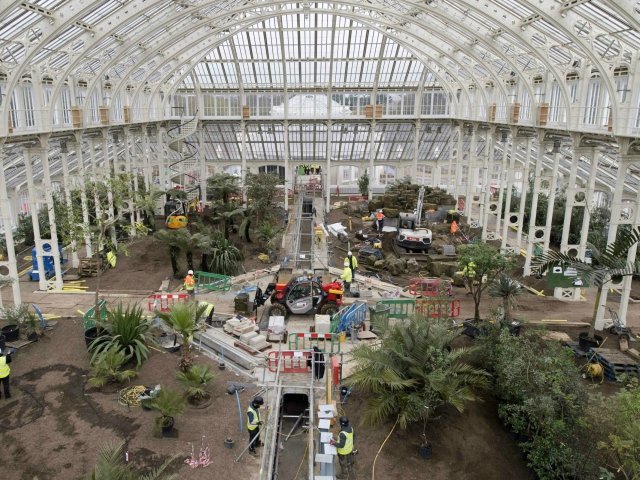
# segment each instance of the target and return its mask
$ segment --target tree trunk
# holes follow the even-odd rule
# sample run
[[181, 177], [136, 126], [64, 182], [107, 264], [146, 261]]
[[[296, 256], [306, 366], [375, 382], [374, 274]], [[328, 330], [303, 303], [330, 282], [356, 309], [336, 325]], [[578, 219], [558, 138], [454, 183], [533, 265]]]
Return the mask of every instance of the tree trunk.
[[474, 317], [476, 321], [480, 321], [480, 312], [479, 308], [480, 302], [480, 292], [478, 291], [474, 291], [472, 297], [473, 295], [474, 303]]
[[177, 261], [178, 263], [179, 248], [170, 245], [169, 249], [172, 271], [174, 276], [178, 275], [178, 266]]
[[203, 253], [201, 254], [200, 269], [202, 271], [208, 271], [207, 268], [208, 263], [207, 258], [207, 254]]
[[503, 298], [503, 304], [504, 318], [505, 322], [510, 323], [511, 319], [510, 304], [509, 299], [510, 298], [507, 297]]
[[193, 251], [189, 250], [190, 251], [185, 252], [187, 264], [189, 270], [194, 270], [193, 265]]
[[593, 314], [590, 325], [588, 334], [590, 338], [594, 338], [595, 332], [595, 325], [599, 308], [599, 304], [601, 299], [602, 292], [604, 288], [604, 284], [598, 288], [595, 301]]

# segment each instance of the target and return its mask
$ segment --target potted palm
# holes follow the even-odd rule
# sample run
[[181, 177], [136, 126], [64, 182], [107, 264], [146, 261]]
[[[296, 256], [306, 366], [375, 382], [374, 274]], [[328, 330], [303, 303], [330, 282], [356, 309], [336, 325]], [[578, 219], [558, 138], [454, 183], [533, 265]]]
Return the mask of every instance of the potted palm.
[[2, 334], [7, 342], [15, 341], [19, 340], [20, 334], [20, 329], [24, 324], [25, 320], [29, 313], [28, 310], [28, 306], [24, 304], [16, 305], [15, 306], [2, 308], [1, 313], [0, 313], [6, 325], [2, 327]]
[[179, 367], [181, 371], [187, 372], [191, 366], [193, 361], [191, 349], [191, 343], [194, 333], [202, 327], [200, 321], [207, 306], [199, 305], [195, 302], [187, 302], [185, 303], [177, 303], [172, 306], [169, 312], [156, 312], [156, 315], [170, 328], [179, 334], [182, 338], [182, 344], [181, 348], [182, 354], [181, 361]]
[[165, 388], [161, 388], [160, 392], [149, 401], [146, 406], [159, 412], [160, 416], [156, 418], [155, 424], [161, 431], [163, 436], [169, 436], [173, 431], [175, 421], [174, 417], [182, 413], [185, 407], [185, 401], [182, 395], [177, 391]]
[[575, 269], [578, 278], [591, 284], [596, 287], [596, 296], [591, 320], [588, 332], [582, 332], [579, 336], [579, 345], [584, 352], [593, 347], [598, 347], [604, 339], [600, 336], [595, 334], [597, 320], [603, 291], [612, 279], [640, 274], [640, 263], [628, 260], [628, 254], [631, 248], [637, 245], [640, 241], [640, 226], [630, 231], [619, 231], [614, 242], [609, 244], [603, 253], [590, 243], [592, 254], [591, 263], [568, 254], [550, 250], [533, 259], [532, 266], [535, 272], [541, 274], [555, 267], [570, 268]]
[[206, 385], [215, 379], [215, 377], [209, 366], [195, 364], [190, 367], [186, 372], [179, 371], [175, 377], [182, 383], [186, 390], [187, 401], [194, 406], [204, 406], [211, 397]]

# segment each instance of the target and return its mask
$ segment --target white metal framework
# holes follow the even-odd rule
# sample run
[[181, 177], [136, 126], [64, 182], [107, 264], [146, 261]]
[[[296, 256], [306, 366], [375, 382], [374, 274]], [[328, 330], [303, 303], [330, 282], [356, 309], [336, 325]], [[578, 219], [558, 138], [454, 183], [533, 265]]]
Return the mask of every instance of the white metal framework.
[[[5, 0], [0, 9], [0, 140], [3, 169], [0, 175], [0, 213], [6, 236], [9, 274], [17, 275], [11, 227], [20, 213], [29, 213], [51, 203], [52, 194], [62, 190], [70, 206], [69, 189], [81, 189], [84, 222], [88, 218], [85, 180], [101, 178], [113, 171], [137, 172], [148, 186], [163, 190], [188, 177], [201, 186], [213, 172], [271, 171], [282, 173], [289, 188], [299, 164], [319, 164], [323, 169], [326, 204], [335, 190], [356, 192], [356, 179], [367, 169], [372, 180], [372, 194], [407, 175], [422, 184], [440, 185], [462, 200], [471, 223], [483, 227], [483, 238], [501, 240], [504, 251], [527, 250], [526, 274], [535, 248], [549, 248], [550, 214], [541, 226], [534, 219], [525, 226], [522, 206], [531, 184], [535, 212], [539, 192], [547, 192], [551, 207], [558, 187], [567, 188], [567, 223], [574, 209], [582, 209], [587, 229], [591, 205], [608, 205], [612, 213], [610, 239], [620, 224], [638, 225], [640, 108], [640, 9], [632, 0], [344, 0], [332, 2], [255, 0]], [[581, 235], [581, 243], [573, 244], [563, 235], [561, 249], [584, 255], [587, 235]], [[175, 133], [193, 143], [187, 168]], [[620, 287], [625, 311], [630, 286], [627, 279]], [[521, 196], [520, 205], [511, 204], [514, 190]]]

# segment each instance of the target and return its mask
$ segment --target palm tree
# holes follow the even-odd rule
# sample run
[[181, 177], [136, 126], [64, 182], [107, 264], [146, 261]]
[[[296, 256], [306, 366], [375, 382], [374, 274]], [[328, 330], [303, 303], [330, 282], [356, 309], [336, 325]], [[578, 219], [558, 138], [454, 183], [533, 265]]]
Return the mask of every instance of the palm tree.
[[592, 262], [588, 263], [570, 255], [551, 250], [533, 259], [532, 266], [534, 271], [541, 274], [557, 266], [575, 269], [579, 278], [595, 286], [597, 290], [593, 313], [588, 334], [590, 338], [594, 338], [596, 321], [600, 304], [602, 293], [607, 284], [614, 278], [640, 274], [640, 263], [636, 260], [630, 263], [627, 259], [629, 250], [640, 242], [640, 226], [630, 231], [619, 231], [616, 240], [607, 246], [604, 252], [599, 251], [594, 245], [588, 245], [592, 252]]
[[174, 480], [179, 477], [175, 474], [163, 474], [167, 468], [176, 458], [176, 456], [170, 458], [166, 461], [158, 468], [146, 475], [136, 475], [133, 470], [133, 465], [124, 462], [124, 451], [125, 441], [118, 443], [108, 443], [100, 448], [97, 462], [93, 470], [86, 480]]
[[215, 377], [210, 366], [194, 364], [187, 372], [178, 372], [176, 377], [183, 385], [186, 389], [187, 398], [193, 403], [197, 403], [209, 398], [210, 395], [207, 389], [207, 384], [214, 380]]
[[227, 173], [217, 173], [207, 179], [207, 193], [213, 194], [214, 200], [219, 200], [226, 205], [232, 195], [236, 195], [240, 193], [239, 178]]
[[495, 298], [501, 298], [503, 303], [504, 320], [507, 324], [511, 322], [511, 310], [517, 308], [517, 301], [516, 297], [522, 293], [522, 287], [520, 283], [514, 280], [507, 275], [503, 273], [491, 282], [489, 286], [489, 295]]
[[200, 329], [200, 320], [207, 306], [199, 305], [195, 302], [187, 302], [185, 303], [175, 303], [171, 308], [169, 312], [156, 312], [157, 316], [168, 326], [178, 333], [182, 338], [181, 344], [182, 356], [180, 364], [180, 368], [183, 372], [187, 372], [190, 368], [193, 362], [191, 351], [191, 343], [194, 333]]
[[184, 229], [176, 230], [171, 230], [163, 229], [155, 232], [154, 234], [154, 238], [164, 243], [168, 247], [173, 275], [177, 277], [179, 273], [178, 264], [178, 259], [182, 243], [183, 243], [178, 233]]
[[474, 368], [463, 361], [463, 356], [470, 350], [461, 348], [452, 348], [451, 343], [458, 333], [450, 330], [446, 322], [436, 319], [426, 322], [415, 317], [405, 322], [381, 328], [381, 345], [375, 346], [363, 345], [352, 351], [356, 369], [347, 382], [357, 388], [372, 394], [364, 413], [365, 422], [376, 424], [393, 418], [402, 429], [416, 422], [423, 422], [423, 428], [439, 407], [450, 405], [463, 412], [465, 402], [478, 399], [473, 389], [487, 387], [489, 374], [483, 370]]

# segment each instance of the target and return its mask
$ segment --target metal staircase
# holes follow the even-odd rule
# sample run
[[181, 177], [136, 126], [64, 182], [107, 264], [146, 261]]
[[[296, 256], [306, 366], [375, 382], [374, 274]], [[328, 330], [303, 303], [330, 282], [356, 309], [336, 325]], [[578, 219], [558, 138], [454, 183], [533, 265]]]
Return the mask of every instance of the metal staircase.
[[[200, 173], [197, 156], [198, 152], [198, 144], [197, 139], [188, 139], [196, 133], [198, 122], [197, 111], [193, 118], [186, 119], [179, 125], [170, 129], [167, 131], [168, 143], [168, 147], [179, 154], [181, 158], [178, 160], [169, 164], [169, 177], [174, 188], [182, 189], [186, 194], [186, 200], [184, 203], [184, 210], [187, 210], [187, 206], [202, 199], [200, 184]], [[175, 211], [174, 214], [186, 214], [186, 211], [182, 212]]]

